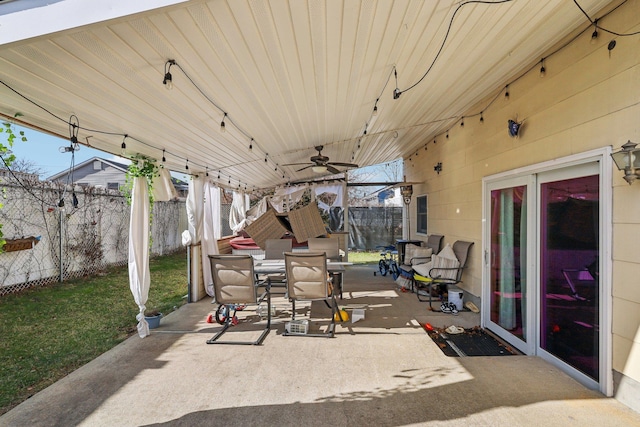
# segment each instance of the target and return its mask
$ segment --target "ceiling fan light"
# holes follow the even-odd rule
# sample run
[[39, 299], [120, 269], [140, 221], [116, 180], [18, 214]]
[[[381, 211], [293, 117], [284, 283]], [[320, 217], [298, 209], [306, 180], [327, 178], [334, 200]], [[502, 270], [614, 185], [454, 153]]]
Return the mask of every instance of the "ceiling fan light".
[[312, 171], [315, 173], [325, 173], [327, 170], [327, 166], [323, 165], [317, 165], [312, 167]]

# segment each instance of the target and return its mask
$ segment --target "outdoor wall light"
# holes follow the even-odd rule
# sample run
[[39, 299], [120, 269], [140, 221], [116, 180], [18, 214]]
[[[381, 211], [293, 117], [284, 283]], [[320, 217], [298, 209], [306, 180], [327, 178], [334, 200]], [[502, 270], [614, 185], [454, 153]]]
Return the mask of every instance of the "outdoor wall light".
[[410, 204], [413, 193], [413, 189], [412, 185], [408, 185], [404, 186], [401, 186], [400, 189], [401, 194], [403, 198], [403, 202], [407, 205], [409, 205]]
[[617, 167], [617, 168], [625, 173], [624, 178], [630, 186], [640, 175], [640, 149], [636, 149], [637, 144], [629, 141], [622, 146], [620, 151], [611, 154], [611, 156]]
[[434, 171], [435, 171], [439, 174], [442, 170], [442, 164], [443, 163], [439, 162], [434, 166]]

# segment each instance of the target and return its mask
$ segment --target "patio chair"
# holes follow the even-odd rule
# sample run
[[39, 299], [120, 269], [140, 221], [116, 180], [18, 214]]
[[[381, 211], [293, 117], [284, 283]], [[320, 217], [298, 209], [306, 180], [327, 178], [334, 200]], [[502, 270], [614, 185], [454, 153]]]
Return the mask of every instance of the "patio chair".
[[[292, 252], [292, 239], [267, 239], [265, 242], [265, 260], [283, 260], [285, 252]], [[280, 274], [269, 274], [268, 277], [270, 280], [271, 286], [285, 287], [285, 281], [286, 277], [284, 273]]]
[[428, 263], [431, 259], [432, 255], [440, 253], [441, 246], [444, 236], [442, 235], [433, 234], [428, 236], [427, 240], [424, 246], [417, 246], [409, 243], [405, 248], [405, 252], [404, 263], [399, 268], [400, 275], [411, 282], [411, 289], [413, 292], [415, 288], [414, 275], [414, 266], [416, 265]]
[[[308, 241], [308, 246], [309, 252], [325, 252], [329, 261], [342, 262], [343, 258], [339, 248], [339, 240], [336, 238], [310, 238]], [[343, 274], [337, 274], [338, 278], [334, 284], [338, 286], [340, 299], [342, 299], [343, 278]]]
[[[269, 333], [271, 326], [271, 300], [269, 280], [267, 278], [265, 291], [259, 295], [258, 288], [266, 283], [255, 279], [253, 257], [249, 255], [209, 255], [215, 296], [216, 300], [219, 304], [227, 306], [227, 315], [222, 329], [206, 342], [209, 344], [227, 344], [260, 345]], [[233, 317], [231, 313], [237, 305], [255, 304], [260, 305], [265, 299], [267, 304], [267, 323], [261, 334], [256, 341], [218, 341], [229, 328]]]
[[[438, 254], [433, 256], [430, 263], [418, 265], [414, 266], [414, 271], [413, 278], [416, 289], [417, 299], [423, 302], [429, 302], [429, 307], [433, 312], [432, 301], [434, 297], [433, 290], [434, 285], [438, 287], [441, 295], [449, 285], [453, 285], [462, 282], [462, 274], [467, 262], [470, 248], [475, 243], [459, 240], [454, 243], [452, 248], [448, 245]], [[425, 293], [428, 299], [421, 298]]]
[[[331, 310], [331, 321], [327, 332], [322, 334], [312, 334], [306, 333], [305, 336], [327, 337], [334, 338], [335, 323], [338, 310], [337, 302], [329, 279], [329, 275], [327, 269], [327, 255], [323, 252], [313, 252], [299, 253], [287, 252], [285, 255], [285, 262], [287, 286], [289, 300], [292, 302], [292, 323], [294, 322], [296, 313], [295, 306], [296, 301], [324, 301]], [[284, 335], [300, 335], [285, 331]]]
[[327, 258], [331, 261], [342, 261], [342, 256], [339, 249], [339, 242], [337, 238], [311, 238], [307, 241], [309, 252], [326, 252]]

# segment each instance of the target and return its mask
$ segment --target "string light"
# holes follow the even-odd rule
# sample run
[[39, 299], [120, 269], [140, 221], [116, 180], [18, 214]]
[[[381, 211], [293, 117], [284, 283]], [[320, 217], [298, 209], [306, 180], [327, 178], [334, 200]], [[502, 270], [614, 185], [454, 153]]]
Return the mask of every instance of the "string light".
[[400, 91], [398, 87], [397, 71], [394, 67], [394, 73], [395, 77], [396, 87], [393, 92], [393, 99], [395, 100], [399, 98], [402, 92]]
[[221, 177], [221, 173], [219, 169], [217, 179], [220, 179]]
[[481, 112], [480, 115], [480, 123], [484, 123], [483, 112]]
[[170, 72], [171, 66], [176, 64], [175, 60], [171, 59], [165, 63], [165, 72], [164, 76], [163, 83], [164, 84], [166, 89], [169, 90], [173, 89], [172, 75]]
[[208, 167], [206, 167], [205, 174], [205, 176], [209, 177], [207, 176], [209, 176]]
[[599, 35], [598, 30], [598, 20], [597, 18], [594, 22], [594, 30], [591, 36], [590, 44], [596, 44]]
[[541, 61], [540, 76], [541, 78], [545, 77], [546, 73], [546, 69], [544, 64], [545, 58], [542, 58]]
[[375, 103], [374, 106], [372, 114], [373, 116], [377, 116], [378, 112], [378, 109], [377, 104], [379, 100], [379, 98], [377, 98]]
[[189, 164], [188, 166], [189, 161], [190, 160], [186, 159], [185, 170], [189, 170]]
[[464, 115], [461, 120], [460, 125], [462, 127], [464, 127]]
[[254, 139], [252, 138], [251, 137], [249, 148], [249, 150], [253, 150], [253, 143]]
[[128, 136], [126, 133], [123, 138], [123, 140], [121, 146], [121, 154], [122, 156], [126, 156], [126, 143], [125, 141]]
[[220, 132], [223, 133], [226, 131], [225, 119], [228, 113], [224, 112], [223, 118], [220, 124]]
[[162, 150], [163, 154], [162, 157], [162, 161], [163, 163], [166, 162], [165, 151], [165, 149]]
[[509, 87], [508, 83], [505, 87], [505, 99], [508, 100], [509, 100], [510, 95], [509, 92]]

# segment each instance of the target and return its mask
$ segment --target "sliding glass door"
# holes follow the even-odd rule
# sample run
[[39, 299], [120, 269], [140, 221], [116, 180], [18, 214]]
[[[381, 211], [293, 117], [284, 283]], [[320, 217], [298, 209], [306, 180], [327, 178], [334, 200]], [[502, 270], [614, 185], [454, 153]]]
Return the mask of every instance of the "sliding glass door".
[[[609, 218], [611, 208], [601, 203], [603, 183], [600, 159], [546, 167], [516, 176], [485, 180], [484, 191], [483, 285], [482, 322], [485, 327], [525, 354], [538, 355], [561, 368], [585, 384], [604, 391], [610, 382], [610, 346], [606, 331], [610, 329], [609, 298], [609, 284], [601, 279], [603, 248], [610, 246], [603, 216]], [[609, 188], [604, 196], [611, 196]]]

